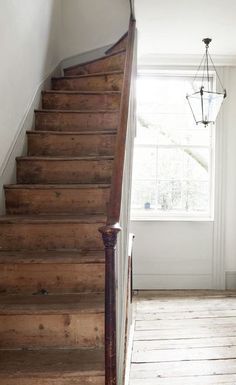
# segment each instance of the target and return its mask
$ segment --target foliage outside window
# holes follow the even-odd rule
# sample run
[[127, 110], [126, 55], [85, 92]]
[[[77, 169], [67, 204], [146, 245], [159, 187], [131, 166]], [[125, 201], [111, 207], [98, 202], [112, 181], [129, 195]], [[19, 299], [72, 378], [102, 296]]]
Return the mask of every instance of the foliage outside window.
[[[193, 93], [193, 76], [176, 74], [146, 74], [139, 75], [137, 83], [137, 136], [135, 140], [132, 195], [132, 219], [171, 218], [197, 218], [201, 217], [212, 218], [212, 206], [213, 144], [213, 126], [196, 125], [194, 121], [186, 99], [186, 93]], [[195, 79], [195, 87], [198, 81]]]

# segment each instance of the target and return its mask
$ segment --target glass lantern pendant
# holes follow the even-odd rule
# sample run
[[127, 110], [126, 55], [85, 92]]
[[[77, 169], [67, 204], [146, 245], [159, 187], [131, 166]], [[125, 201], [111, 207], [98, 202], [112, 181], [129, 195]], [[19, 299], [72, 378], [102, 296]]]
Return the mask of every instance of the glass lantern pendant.
[[[205, 53], [200, 64], [194, 79], [194, 83], [196, 82], [198, 85], [197, 90], [195, 86], [195, 92], [191, 94], [186, 96], [194, 118], [196, 124], [200, 123], [206, 126], [211, 123], [215, 123], [215, 121], [223, 101], [226, 96], [226, 91], [223, 86], [211, 57], [208, 51], [210, 42], [213, 41], [209, 37], [202, 40], [205, 44]], [[213, 92], [211, 79], [209, 71], [209, 59], [211, 63], [221, 86], [223, 92]]]

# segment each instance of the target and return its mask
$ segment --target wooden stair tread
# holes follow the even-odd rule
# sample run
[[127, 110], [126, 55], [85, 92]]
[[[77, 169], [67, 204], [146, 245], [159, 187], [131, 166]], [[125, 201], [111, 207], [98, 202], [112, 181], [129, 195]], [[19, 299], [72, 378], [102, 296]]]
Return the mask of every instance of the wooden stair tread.
[[37, 160], [42, 161], [56, 161], [60, 160], [67, 161], [74, 161], [72, 160], [78, 161], [83, 160], [90, 161], [109, 160], [113, 160], [114, 158], [114, 156], [104, 156], [101, 155], [97, 156], [88, 156], [78, 157], [58, 156], [50, 156], [52, 157], [46, 156], [27, 156], [17, 157], [16, 160], [33, 161]]
[[107, 216], [103, 215], [83, 215], [79, 216], [79, 215], [74, 216], [70, 215], [37, 215], [33, 216], [13, 215], [6, 215], [4, 216], [0, 216], [0, 225], [3, 224], [27, 223], [36, 223], [40, 224], [49, 223], [53, 224], [54, 223], [89, 223], [87, 224], [101, 223], [105, 222]]
[[4, 294], [0, 296], [0, 315], [13, 314], [70, 314], [79, 313], [84, 314], [104, 313], [104, 293], [70, 293], [68, 294], [37, 295], [6, 295]]
[[118, 70], [116, 71], [108, 71], [93, 73], [86, 74], [80, 75], [69, 75], [54, 77], [52, 77], [52, 80], [57, 79], [75, 79], [86, 78], [99, 76], [103, 76], [116, 75], [123, 74], [124, 72], [125, 71]]
[[104, 251], [100, 250], [69, 250], [61, 251], [63, 250], [53, 251], [29, 251], [0, 251], [0, 264], [36, 264], [40, 263], [45, 264], [51, 264], [56, 263], [65, 264], [81, 264], [104, 263], [105, 261]]
[[126, 49], [122, 49], [115, 52], [107, 54], [95, 59], [81, 63], [65, 68], [64, 71], [69, 71], [77, 68], [82, 67], [88, 64], [98, 62], [101, 60], [114, 56], [117, 56], [126, 52]]
[[89, 189], [99, 189], [110, 188], [111, 184], [100, 184], [92, 183], [90, 184], [15, 184], [5, 185], [4, 188], [9, 189], [47, 189], [45, 190], [52, 189]]
[[108, 129], [106, 130], [98, 130], [78, 131], [45, 131], [38, 130], [36, 131], [27, 131], [27, 134], [30, 135], [42, 135], [46, 134], [55, 135], [79, 135], [77, 136], [84, 135], [103, 135], [112, 134], [112, 135], [117, 133], [117, 130], [112, 129]]
[[20, 378], [21, 376], [28, 377], [36, 377], [45, 378], [50, 375], [54, 378], [81, 376], [104, 376], [104, 353], [103, 349], [84, 349], [53, 349], [31, 350], [5, 350], [0, 351], [0, 378], [4, 377], [11, 378]]

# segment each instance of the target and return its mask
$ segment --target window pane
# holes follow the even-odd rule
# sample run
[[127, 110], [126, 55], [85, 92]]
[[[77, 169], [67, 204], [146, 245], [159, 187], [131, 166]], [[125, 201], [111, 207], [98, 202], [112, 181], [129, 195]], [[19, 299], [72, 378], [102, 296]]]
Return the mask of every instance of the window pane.
[[155, 179], [156, 177], [156, 163], [157, 165], [156, 156], [156, 150], [155, 148], [151, 148], [149, 147], [145, 148], [136, 147], [134, 150], [134, 164], [135, 166], [133, 175], [134, 179]]
[[183, 174], [183, 159], [184, 151], [181, 149], [158, 148], [158, 169], [157, 176], [158, 174], [158, 179], [178, 179], [182, 178]]
[[183, 162], [184, 172], [183, 177], [184, 175], [184, 179], [195, 180], [203, 180], [207, 181], [209, 177], [209, 150], [205, 149], [187, 147], [183, 149], [184, 157]]
[[200, 181], [202, 182], [193, 181], [189, 181], [191, 182], [184, 182], [183, 185], [183, 198], [184, 206], [186, 211], [195, 212], [202, 212], [207, 211], [209, 204], [209, 186], [208, 182]]
[[182, 185], [181, 181], [175, 181], [177, 180], [173, 181], [159, 181], [158, 184], [158, 206], [159, 210], [165, 211], [176, 210], [181, 210], [182, 208], [182, 202], [181, 198], [182, 194]]
[[147, 210], [152, 210], [157, 207], [156, 206], [156, 183], [153, 181], [150, 180], [146, 181], [135, 181], [133, 182], [132, 191], [132, 207], [136, 209]]

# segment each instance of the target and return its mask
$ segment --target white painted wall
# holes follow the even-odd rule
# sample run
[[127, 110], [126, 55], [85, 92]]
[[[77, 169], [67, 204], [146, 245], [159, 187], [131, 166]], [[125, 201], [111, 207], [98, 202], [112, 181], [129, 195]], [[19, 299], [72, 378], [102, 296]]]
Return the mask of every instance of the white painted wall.
[[216, 158], [216, 189], [215, 218], [214, 222], [160, 221], [132, 221], [131, 231], [136, 235], [134, 246], [134, 288], [139, 289], [195, 289], [226, 288], [236, 288], [236, 238], [235, 234], [236, 224], [236, 205], [235, 201], [236, 193], [236, 115], [235, 111], [236, 99], [236, 67], [219, 68], [220, 75], [227, 90], [228, 96], [225, 102], [217, 125]]
[[62, 0], [62, 13], [61, 48], [62, 57], [64, 58], [79, 54], [83, 52], [92, 50], [112, 43], [119, 39], [127, 30], [130, 11], [128, 0], [101, 0], [97, 1], [91, 0]]
[[[224, 116], [226, 128], [226, 148], [227, 146], [225, 173], [226, 173], [225, 198], [225, 267], [227, 272], [236, 272], [236, 67], [232, 67], [227, 70], [227, 82], [228, 102], [225, 106]], [[235, 276], [235, 288], [236, 286], [236, 274]]]
[[0, 0], [0, 20], [1, 54], [0, 89], [0, 103], [1, 107], [0, 122], [1, 139], [0, 142], [0, 176], [5, 166], [9, 156], [9, 152], [19, 133], [19, 129], [29, 106], [39, 85], [55, 67], [59, 62], [60, 58], [59, 35], [61, 16], [61, 3], [57, 0]]

